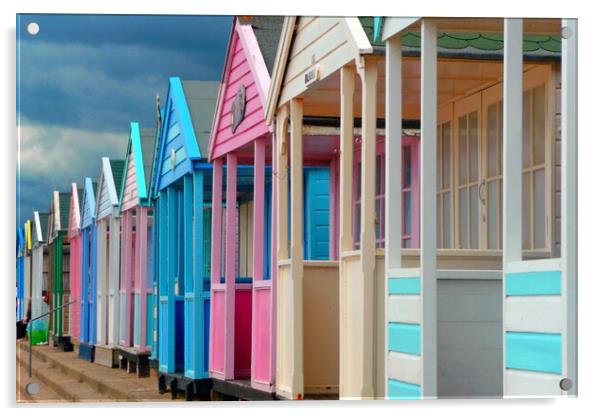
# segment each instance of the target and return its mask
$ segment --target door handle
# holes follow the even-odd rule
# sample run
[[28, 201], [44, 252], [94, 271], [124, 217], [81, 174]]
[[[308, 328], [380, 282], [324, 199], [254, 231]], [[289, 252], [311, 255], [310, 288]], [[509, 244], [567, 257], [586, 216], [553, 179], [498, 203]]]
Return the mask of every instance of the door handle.
[[485, 184], [485, 180], [482, 180], [480, 184], [479, 183], [478, 192], [479, 198], [482, 205], [485, 205], [485, 198], [483, 197], [482, 190]]

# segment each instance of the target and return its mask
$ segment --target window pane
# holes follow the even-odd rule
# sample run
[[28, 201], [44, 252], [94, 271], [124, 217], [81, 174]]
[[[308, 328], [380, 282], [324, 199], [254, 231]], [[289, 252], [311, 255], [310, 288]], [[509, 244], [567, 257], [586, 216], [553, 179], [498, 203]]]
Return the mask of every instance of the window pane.
[[452, 123], [448, 122], [443, 125], [443, 144], [442, 148], [443, 154], [443, 188], [446, 189], [450, 187], [451, 181], [451, 157], [452, 159], [451, 150], [451, 124]]
[[498, 240], [498, 225], [499, 221], [498, 208], [498, 194], [497, 181], [493, 181], [488, 184], [487, 193], [487, 206], [488, 212], [487, 216], [488, 224], [488, 249], [499, 249]]
[[545, 248], [546, 243], [545, 238], [545, 196], [545, 180], [544, 169], [540, 169], [534, 172], [534, 187], [533, 191], [534, 195], [534, 240], [535, 248]]
[[524, 92], [523, 97], [523, 167], [525, 168], [531, 166], [531, 151], [532, 147], [531, 128], [531, 90]]
[[497, 175], [497, 108], [497, 104], [493, 104], [488, 107], [487, 114], [487, 152], [488, 156], [487, 161], [487, 172], [490, 177]]
[[451, 192], [447, 192], [443, 194], [443, 219], [444, 223], [443, 229], [444, 233], [443, 240], [443, 247], [447, 248], [451, 248], [451, 230], [452, 225], [451, 204]]
[[478, 148], [478, 123], [477, 112], [472, 112], [469, 116], [469, 125], [470, 133], [469, 131], [470, 141], [470, 181], [477, 181], [479, 172], [478, 171], [478, 163], [479, 159]]
[[459, 193], [459, 207], [460, 211], [459, 215], [460, 241], [460, 248], [468, 248], [468, 207], [467, 192], [467, 188], [462, 188]]
[[534, 135], [534, 162], [536, 165], [545, 163], [545, 94], [544, 85], [541, 85], [533, 90], [533, 99]]
[[405, 188], [410, 187], [411, 183], [412, 166], [411, 165], [411, 146], [404, 146], [402, 154], [403, 154], [403, 187]]
[[459, 183], [464, 185], [467, 181], [467, 121], [465, 115], [459, 119]]
[[470, 248], [478, 248], [479, 236], [479, 204], [480, 202], [478, 194], [478, 186], [477, 185], [470, 187], [470, 233], [471, 237]]
[[437, 237], [436, 239], [437, 243], [437, 247], [440, 248], [442, 247], [443, 235], [444, 234], [442, 228], [442, 217], [441, 219], [442, 211], [442, 195], [437, 195]]
[[403, 221], [403, 234], [408, 236], [411, 232], [411, 192], [408, 191], [403, 193], [403, 210], [404, 214]]
[[523, 217], [522, 215], [523, 233], [523, 249], [531, 249], [531, 227], [530, 203], [531, 197], [531, 191], [530, 178], [531, 176], [529, 172], [523, 174], [523, 186], [522, 205]]

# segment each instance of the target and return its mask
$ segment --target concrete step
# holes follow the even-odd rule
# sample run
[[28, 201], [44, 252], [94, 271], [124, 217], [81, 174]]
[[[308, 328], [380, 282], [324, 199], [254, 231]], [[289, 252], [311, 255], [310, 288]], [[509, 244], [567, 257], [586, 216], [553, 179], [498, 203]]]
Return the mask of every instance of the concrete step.
[[[25, 354], [25, 361], [19, 359], [21, 349], [17, 349], [17, 353], [16, 357], [17, 361], [16, 388], [17, 395], [16, 399], [17, 403], [60, 403], [66, 401], [60, 395], [49, 386], [44, 383], [37, 377], [35, 375], [31, 378], [29, 378], [28, 367], [28, 358]], [[39, 389], [37, 394], [33, 396], [28, 394], [26, 390], [27, 383], [36, 383]]]
[[[53, 400], [65, 402], [105, 402], [111, 400], [107, 395], [101, 393], [85, 383], [80, 382], [76, 379], [63, 372], [58, 368], [34, 355], [32, 358], [32, 367], [33, 381], [37, 382], [40, 387], [40, 393], [44, 390], [44, 396], [52, 396]], [[19, 365], [23, 371], [25, 376], [19, 382], [22, 391], [29, 381], [28, 372], [28, 353], [21, 348], [21, 354], [17, 354], [17, 358]], [[39, 394], [34, 397], [27, 395], [27, 397], [39, 401], [43, 399]]]
[[[64, 352], [48, 346], [35, 346], [32, 353], [36, 358], [49, 364], [54, 368], [67, 375], [74, 380], [89, 387], [94, 391], [105, 396], [108, 400], [119, 401], [170, 401], [170, 395], [161, 395], [158, 391], [157, 378], [152, 376], [140, 379], [135, 376], [117, 368], [107, 368], [81, 359], [73, 352]], [[28, 346], [22, 346], [21, 348], [26, 354]]]

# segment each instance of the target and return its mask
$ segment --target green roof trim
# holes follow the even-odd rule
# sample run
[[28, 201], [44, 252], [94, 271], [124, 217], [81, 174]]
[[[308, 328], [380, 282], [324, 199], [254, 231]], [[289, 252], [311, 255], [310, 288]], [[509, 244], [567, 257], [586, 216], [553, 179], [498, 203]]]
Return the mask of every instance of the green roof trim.
[[[503, 34], [455, 33], [439, 32], [438, 35], [438, 46], [440, 49], [458, 51], [471, 48], [484, 53], [503, 50]], [[524, 35], [524, 39], [523, 46], [524, 52], [537, 52], [542, 51], [556, 54], [561, 52], [561, 40], [560, 35]], [[367, 36], [370, 40], [373, 46], [380, 46], [384, 47], [384, 43], [381, 38], [382, 26], [382, 17], [358, 17]], [[402, 37], [403, 47], [420, 48], [421, 36], [419, 32], [405, 32]]]

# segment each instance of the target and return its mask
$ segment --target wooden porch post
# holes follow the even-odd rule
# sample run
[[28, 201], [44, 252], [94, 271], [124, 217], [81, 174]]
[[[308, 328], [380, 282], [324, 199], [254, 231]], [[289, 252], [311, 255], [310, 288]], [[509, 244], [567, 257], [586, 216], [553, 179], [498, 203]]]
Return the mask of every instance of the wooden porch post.
[[293, 358], [292, 369], [292, 383], [291, 387], [293, 398], [302, 398], [304, 391], [303, 356], [303, 258], [304, 254], [303, 241], [303, 140], [302, 131], [303, 103], [302, 99], [296, 98], [290, 102], [291, 122], [291, 203], [290, 213], [291, 217], [291, 267], [292, 289], [292, 317], [293, 329], [292, 354]]
[[276, 155], [276, 175], [274, 179], [276, 183], [276, 214], [276, 235], [275, 248], [277, 261], [273, 277], [273, 290], [275, 297], [276, 310], [274, 317], [276, 322], [273, 326], [275, 333], [275, 349], [272, 353], [276, 362], [275, 372], [274, 376], [276, 380], [276, 390], [281, 384], [289, 382], [283, 379], [288, 352], [283, 350], [285, 345], [286, 329], [284, 315], [286, 298], [285, 285], [280, 284], [286, 277], [286, 273], [280, 274], [280, 268], [279, 261], [289, 259], [288, 213], [288, 178], [289, 174], [288, 159], [288, 145], [289, 107], [288, 103], [280, 108], [277, 115], [276, 128], [276, 147], [274, 151]]
[[226, 237], [225, 260], [225, 284], [226, 288], [225, 301], [225, 360], [224, 371], [225, 379], [234, 379], [234, 355], [235, 325], [234, 321], [235, 315], [235, 291], [236, 267], [236, 210], [237, 176], [237, 155], [234, 153], [227, 153], [227, 184], [226, 207]]
[[339, 213], [340, 217], [340, 235], [339, 252], [340, 256], [344, 252], [353, 250], [353, 210], [349, 208], [353, 206], [353, 122], [353, 103], [355, 70], [350, 66], [346, 66], [340, 69], [341, 81], [341, 109], [340, 142], [340, 167], [339, 171], [340, 205]]
[[562, 143], [561, 178], [561, 232], [562, 240], [561, 244], [562, 272], [567, 287], [561, 290], [566, 293], [566, 328], [563, 347], [567, 353], [566, 367], [563, 371], [572, 382], [572, 387], [567, 391], [568, 395], [576, 397], [578, 393], [577, 354], [577, 302], [578, 270], [577, 266], [578, 254], [578, 197], [577, 193], [578, 185], [578, 171], [577, 167], [578, 147], [577, 114], [578, 103], [577, 98], [577, 38], [578, 28], [576, 19], [563, 19], [562, 24], [564, 35], [562, 41], [562, 58], [561, 69], [562, 73], [561, 96], [561, 139]]
[[362, 136], [361, 159], [361, 189], [360, 246], [360, 258], [362, 275], [354, 277], [361, 279], [358, 283], [360, 292], [362, 296], [360, 308], [361, 321], [359, 338], [362, 343], [360, 356], [352, 358], [360, 365], [359, 395], [363, 398], [373, 398], [375, 390], [375, 367], [376, 363], [375, 348], [374, 312], [376, 239], [375, 234], [375, 184], [376, 138], [376, 103], [377, 69], [376, 62], [369, 60], [364, 60], [364, 67], [358, 69], [362, 82]]
[[196, 335], [191, 324], [195, 319], [194, 312], [190, 306], [194, 301], [189, 297], [191, 292], [192, 284], [193, 244], [192, 246], [193, 230], [193, 221], [192, 217], [193, 213], [193, 175], [190, 173], [183, 177], [183, 206], [182, 210], [183, 216], [183, 248], [180, 249], [184, 258], [183, 265], [183, 276], [179, 276], [184, 298], [184, 373], [189, 376], [193, 366], [195, 350], [195, 343]]
[[426, 18], [422, 21], [421, 54], [421, 162], [420, 166], [422, 183], [420, 198], [421, 213], [420, 218], [420, 253], [421, 265], [422, 337], [421, 341], [422, 365], [422, 396], [426, 398], [437, 398], [437, 324], [436, 239], [436, 142], [437, 120], [437, 30], [435, 22]]
[[204, 229], [204, 186], [206, 170], [195, 170], [193, 174], [193, 240], [192, 245], [193, 249], [192, 268], [192, 288], [188, 290], [193, 302], [192, 310], [194, 315], [192, 319], [193, 324], [192, 326], [193, 330], [196, 335], [192, 370], [195, 378], [208, 371], [204, 364], [205, 348], [205, 343], [202, 337], [197, 336], [205, 333], [205, 320], [203, 290], [203, 284], [205, 276], [204, 266], [205, 264]]
[[344, 271], [345, 253], [352, 251], [354, 247], [353, 228], [353, 202], [353, 165], [354, 141], [353, 132], [354, 124], [353, 105], [355, 74], [355, 69], [349, 65], [340, 69], [340, 112], [341, 116], [340, 127], [339, 184], [339, 312], [340, 331], [339, 344], [339, 397], [345, 397], [349, 396], [347, 383], [349, 379], [353, 377], [354, 371], [348, 364], [353, 358], [349, 352], [352, 341], [352, 331], [350, 327], [348, 296], [348, 282], [351, 276], [346, 276]]
[[401, 250], [402, 246], [401, 201], [401, 189], [400, 184], [402, 168], [402, 127], [402, 46], [401, 33], [386, 40], [386, 145], [385, 204], [385, 254], [386, 268], [402, 268]]
[[137, 207], [136, 230], [136, 254], [135, 258], [136, 262], [137, 284], [140, 298], [139, 303], [139, 307], [137, 313], [139, 317], [139, 328], [140, 332], [139, 339], [139, 349], [144, 352], [147, 347], [146, 331], [147, 327], [147, 252], [148, 216], [147, 218], [148, 207]]
[[275, 384], [276, 374], [276, 365], [277, 361], [276, 354], [276, 344], [277, 304], [278, 274], [277, 241], [278, 209], [277, 205], [278, 197], [278, 185], [279, 187], [277, 162], [279, 157], [278, 146], [278, 137], [276, 132], [278, 127], [275, 122], [273, 125], [273, 132], [271, 136], [272, 144], [272, 156], [271, 160], [272, 166], [271, 221], [271, 237], [270, 258], [271, 263], [270, 267], [271, 273], [270, 279], [271, 284], [270, 301], [271, 308], [270, 335], [270, 359], [269, 378], [270, 382]]
[[[128, 240], [124, 251], [124, 257], [122, 260], [125, 264], [126, 275], [125, 298], [124, 306], [125, 306], [125, 323], [124, 333], [125, 345], [129, 347], [133, 345], [131, 334], [132, 307], [131, 306], [132, 291], [135, 277], [133, 276], [132, 251], [133, 232], [132, 228], [133, 217], [132, 210], [128, 210], [125, 214], [126, 220], [125, 225], [128, 230], [130, 236], [130, 240]], [[136, 235], [137, 240], [138, 235]]]
[[[402, 261], [401, 250], [402, 246], [401, 201], [401, 189], [400, 184], [402, 168], [402, 131], [401, 126], [402, 114], [402, 38], [400, 33], [386, 40], [386, 81], [385, 92], [386, 96], [385, 111], [386, 124], [385, 181], [385, 290], [385, 323], [388, 327], [388, 295], [389, 269], [402, 268]], [[385, 361], [383, 378], [385, 397], [387, 397], [389, 365]], [[382, 354], [388, 361], [388, 331], [385, 329]]]
[[[175, 298], [176, 294], [175, 281], [177, 270], [176, 242], [177, 234], [177, 217], [178, 213], [177, 206], [177, 194], [174, 185], [167, 187], [167, 208], [166, 212], [167, 224], [166, 236], [167, 240], [165, 256], [167, 259], [166, 282], [167, 312], [165, 317], [166, 321], [167, 333], [160, 335], [167, 337], [167, 346], [166, 350], [167, 360], [167, 372], [170, 373], [174, 372], [176, 363], [175, 358], [176, 353], [175, 348], [175, 339], [176, 335], [175, 320], [176, 313], [175, 304], [176, 306]], [[129, 329], [126, 320], [126, 330]]]
[[[220, 158], [213, 161], [212, 196], [212, 201], [211, 248], [211, 262], [210, 266], [211, 282], [212, 287], [220, 283], [221, 273], [222, 219], [223, 175], [223, 159]], [[212, 342], [209, 342], [209, 362], [211, 367], [213, 351]], [[213, 291], [212, 289], [210, 303], [211, 311], [211, 315], [214, 316], [213, 308], [215, 304], [213, 297]], [[214, 339], [213, 330], [214, 325], [210, 325], [210, 339]]]
[[117, 345], [119, 341], [120, 313], [119, 292], [120, 266], [120, 250], [122, 239], [120, 234], [121, 220], [118, 216], [112, 216], [110, 220], [110, 260], [111, 258], [109, 274], [110, 272], [109, 293], [109, 324], [108, 343], [111, 345]]
[[97, 223], [98, 231], [98, 245], [97, 250], [98, 266], [97, 289], [97, 342], [102, 345], [107, 344], [106, 336], [107, 318], [106, 302], [108, 269], [107, 267], [108, 253], [106, 249], [107, 245], [107, 224], [104, 218]]
[[[266, 139], [263, 137], [254, 141], [254, 178], [253, 199], [254, 197], [253, 224], [253, 283], [262, 281], [264, 276], [264, 239], [265, 191], [265, 149]], [[256, 298], [256, 290], [253, 286], [252, 295], [252, 339], [256, 336], [255, 330], [257, 317], [255, 312]], [[255, 339], [251, 340], [251, 381], [255, 381]]]
[[265, 138], [262, 137], [254, 141], [254, 157], [255, 161], [254, 172], [254, 184], [253, 237], [253, 281], [263, 280], [264, 258], [264, 229], [265, 201]]
[[[523, 20], [506, 18], [504, 23], [503, 98], [503, 258], [504, 277], [509, 263], [522, 260], [522, 191], [515, 192], [522, 189], [522, 114], [523, 76], [522, 72], [523, 62]], [[503, 390], [505, 396], [507, 387], [505, 366], [506, 358], [506, 337], [504, 331], [503, 344]], [[503, 293], [506, 294], [506, 279], [503, 278]], [[505, 316], [506, 302], [503, 302], [503, 316]]]

